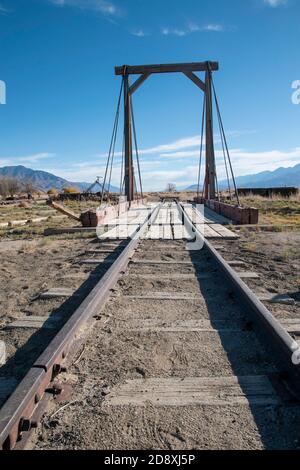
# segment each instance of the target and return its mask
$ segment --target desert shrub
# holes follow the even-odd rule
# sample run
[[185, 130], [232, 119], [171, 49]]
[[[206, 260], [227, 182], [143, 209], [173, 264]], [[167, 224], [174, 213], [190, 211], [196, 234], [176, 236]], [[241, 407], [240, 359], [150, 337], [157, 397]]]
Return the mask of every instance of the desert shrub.
[[62, 189], [65, 194], [73, 194], [80, 193], [80, 190], [78, 188], [74, 187], [66, 187]]
[[52, 188], [48, 190], [47, 193], [49, 196], [54, 196], [58, 194], [58, 192], [56, 188]]
[[0, 195], [5, 198], [5, 197], [9, 196], [14, 197], [20, 190], [20, 184], [18, 180], [18, 179], [11, 177], [1, 177], [0, 180]]
[[172, 192], [176, 192], [176, 185], [173, 183], [168, 183], [166, 188], [165, 192], [172, 193]]
[[26, 201], [21, 201], [18, 205], [18, 207], [23, 208], [28, 208], [30, 207], [30, 203], [29, 205]]

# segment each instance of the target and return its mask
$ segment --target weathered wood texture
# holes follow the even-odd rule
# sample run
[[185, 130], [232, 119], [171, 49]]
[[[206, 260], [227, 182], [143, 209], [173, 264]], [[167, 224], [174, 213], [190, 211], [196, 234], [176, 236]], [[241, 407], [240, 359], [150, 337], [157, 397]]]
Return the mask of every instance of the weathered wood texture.
[[138, 74], [143, 74], [147, 73], [151, 74], [156, 73], [163, 73], [186, 72], [191, 71], [189, 72], [205, 71], [208, 69], [208, 65], [213, 72], [219, 70], [219, 66], [218, 62], [212, 62], [203, 62], [171, 64], [158, 64], [148, 65], [128, 66], [126, 65], [115, 67], [115, 75]]
[[203, 377], [169, 378], [154, 378], [129, 380], [124, 384], [113, 389], [111, 394], [107, 397], [107, 403], [114, 406], [122, 405], [145, 406], [148, 402], [155, 406], [168, 406], [211, 405], [215, 406], [248, 404], [255, 405], [276, 405], [281, 402], [267, 376], [242, 376], [240, 377], [230, 376], [228, 377]]

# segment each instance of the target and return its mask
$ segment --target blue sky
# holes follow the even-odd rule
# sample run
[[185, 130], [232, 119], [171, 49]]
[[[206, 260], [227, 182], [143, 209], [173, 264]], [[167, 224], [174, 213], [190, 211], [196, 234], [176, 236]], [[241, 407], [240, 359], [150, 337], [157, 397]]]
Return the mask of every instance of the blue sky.
[[[167, 63], [212, 60], [218, 60], [221, 68], [214, 76], [235, 172], [240, 175], [294, 165], [300, 162], [300, 142], [299, 138], [300, 106], [292, 103], [292, 81], [300, 80], [299, 29], [300, 1], [295, 0], [0, 0], [1, 80], [5, 81], [7, 89], [7, 105], [0, 105], [0, 166], [22, 164], [31, 168], [49, 171], [74, 181], [93, 181], [97, 175], [103, 175], [120, 84], [120, 77], [114, 77], [114, 66], [125, 64]], [[203, 98], [201, 92], [182, 74], [151, 76], [134, 95], [134, 109], [145, 189], [163, 189], [168, 182], [175, 182], [179, 187], [196, 183]], [[220, 180], [224, 175], [217, 127], [216, 138], [217, 166]], [[117, 157], [113, 178], [115, 185], [119, 182], [120, 161]], [[121, 149], [121, 136], [117, 145]]]

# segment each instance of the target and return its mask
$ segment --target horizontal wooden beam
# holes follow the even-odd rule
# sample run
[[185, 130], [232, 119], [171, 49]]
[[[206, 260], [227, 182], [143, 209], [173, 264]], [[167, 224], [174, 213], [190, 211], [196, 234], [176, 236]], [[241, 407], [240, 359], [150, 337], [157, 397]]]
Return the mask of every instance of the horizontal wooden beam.
[[125, 65], [117, 67], [115, 67], [115, 74], [118, 75], [134, 74], [157, 73], [192, 72], [206, 71], [209, 66], [212, 71], [215, 71], [219, 70], [219, 66], [218, 62], [212, 62], [209, 61], [205, 62], [186, 63], [172, 64], [159, 64], [149, 65], [129, 66]]
[[130, 94], [133, 94], [142, 84], [151, 74], [149, 73], [144, 73], [130, 86], [129, 91]]
[[205, 83], [198, 77], [192, 72], [186, 72], [185, 70], [184, 75], [185, 75], [204, 92], [206, 91]]

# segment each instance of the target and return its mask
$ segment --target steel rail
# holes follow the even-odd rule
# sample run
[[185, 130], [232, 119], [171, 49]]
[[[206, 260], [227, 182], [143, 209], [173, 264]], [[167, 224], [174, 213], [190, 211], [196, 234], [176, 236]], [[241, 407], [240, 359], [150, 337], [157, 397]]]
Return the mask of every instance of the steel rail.
[[121, 274], [125, 270], [137, 247], [141, 236], [155, 220], [161, 207], [160, 202], [148, 216], [147, 220], [137, 230], [133, 238], [124, 249], [105, 274], [49, 344], [4, 404], [0, 411], [0, 450], [12, 450], [22, 438], [22, 433], [29, 431], [38, 424], [32, 421], [32, 416], [37, 410], [46, 392], [51, 391], [55, 396], [56, 388], [49, 389], [57, 375], [64, 370], [63, 363], [66, 358], [75, 339], [80, 327], [92, 321], [93, 317], [98, 314], [110, 295], [111, 290], [116, 284]]
[[[202, 242], [230, 283], [253, 320], [253, 326], [258, 336], [260, 336], [264, 344], [271, 354], [281, 374], [282, 379], [296, 398], [300, 400], [300, 363], [297, 364], [299, 355], [299, 346], [289, 333], [283, 327], [239, 276], [229, 265], [216, 249], [212, 245], [200, 232], [180, 203], [177, 202], [177, 206], [184, 220], [185, 225], [189, 232], [194, 234], [195, 238]], [[293, 360], [293, 356], [296, 360], [294, 364]]]

